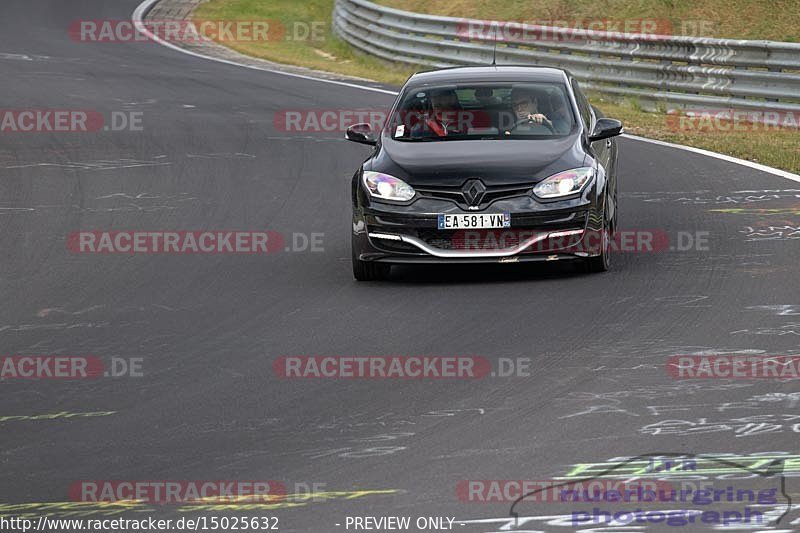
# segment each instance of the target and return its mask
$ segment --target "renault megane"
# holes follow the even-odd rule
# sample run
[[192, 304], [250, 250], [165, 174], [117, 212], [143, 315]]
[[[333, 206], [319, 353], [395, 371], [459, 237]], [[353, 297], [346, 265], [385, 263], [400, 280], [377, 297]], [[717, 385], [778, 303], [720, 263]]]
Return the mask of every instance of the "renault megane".
[[444, 262], [456, 263], [582, 260], [592, 272], [606, 271], [610, 265], [611, 240], [617, 224], [616, 137], [623, 132], [620, 121], [603, 117], [593, 108], [570, 73], [556, 68], [492, 66], [443, 69], [415, 74], [403, 86], [384, 125], [377, 132], [368, 124], [356, 124], [347, 129], [346, 139], [375, 147], [352, 178], [352, 262], [355, 279], [365, 281], [386, 279], [393, 264]]

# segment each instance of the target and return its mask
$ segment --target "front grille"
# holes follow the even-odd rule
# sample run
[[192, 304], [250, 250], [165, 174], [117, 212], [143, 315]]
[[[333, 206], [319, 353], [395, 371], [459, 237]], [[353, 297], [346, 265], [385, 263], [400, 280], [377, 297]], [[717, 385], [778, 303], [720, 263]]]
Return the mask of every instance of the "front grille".
[[463, 208], [472, 207], [484, 207], [493, 202], [498, 200], [528, 195], [532, 189], [532, 185], [517, 185], [513, 186], [499, 186], [487, 187], [485, 192], [479, 204], [475, 205], [467, 201], [461, 187], [451, 187], [423, 188], [415, 187], [419, 195], [423, 197], [453, 201]]

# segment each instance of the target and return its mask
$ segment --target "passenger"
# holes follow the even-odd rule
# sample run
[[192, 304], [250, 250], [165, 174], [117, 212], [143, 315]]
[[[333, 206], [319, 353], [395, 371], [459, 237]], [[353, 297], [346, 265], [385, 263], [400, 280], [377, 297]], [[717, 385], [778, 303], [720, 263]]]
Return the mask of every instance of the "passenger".
[[549, 97], [548, 116], [552, 122], [553, 128], [558, 135], [566, 135], [571, 131], [573, 122], [571, 114], [566, 104], [565, 97], [559, 93], [551, 93]]
[[454, 90], [448, 89], [435, 92], [430, 95], [431, 107], [431, 111], [423, 120], [411, 130], [411, 137], [425, 137], [434, 135], [438, 137], [446, 137], [450, 135], [463, 133], [459, 123], [459, 116], [460, 106], [458, 98]]

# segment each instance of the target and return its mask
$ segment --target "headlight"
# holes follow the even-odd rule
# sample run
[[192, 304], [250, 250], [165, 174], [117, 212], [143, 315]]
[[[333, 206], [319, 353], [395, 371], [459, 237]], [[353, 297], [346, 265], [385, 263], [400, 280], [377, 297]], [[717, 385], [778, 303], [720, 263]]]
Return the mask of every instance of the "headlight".
[[399, 201], [407, 201], [411, 199], [415, 196], [415, 192], [413, 188], [400, 179], [390, 175], [378, 172], [363, 171], [363, 183], [372, 196], [376, 198]]
[[571, 195], [581, 191], [594, 175], [594, 170], [589, 167], [584, 167], [561, 172], [549, 177], [536, 185], [533, 190], [534, 194], [538, 197], [546, 199]]

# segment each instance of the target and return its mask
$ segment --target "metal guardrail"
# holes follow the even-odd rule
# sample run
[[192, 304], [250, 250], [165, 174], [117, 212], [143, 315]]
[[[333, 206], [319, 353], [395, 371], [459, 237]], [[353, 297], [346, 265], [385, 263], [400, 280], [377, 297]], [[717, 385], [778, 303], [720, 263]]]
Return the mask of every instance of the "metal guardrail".
[[[634, 98], [647, 108], [722, 110], [726, 109], [799, 114], [800, 110], [800, 44], [776, 42], [598, 32], [512, 23], [497, 23], [501, 29], [512, 24], [516, 36], [495, 40], [488, 21], [418, 14], [380, 6], [366, 0], [336, 0], [333, 15], [333, 30], [348, 43], [366, 53], [391, 61], [436, 67], [490, 64], [496, 49], [496, 64], [535, 65], [556, 67], [570, 70], [581, 82], [584, 87], [614, 96]], [[524, 38], [545, 35], [549, 38]]]

